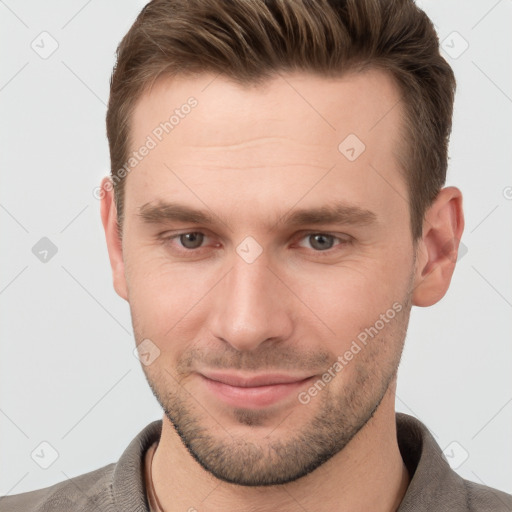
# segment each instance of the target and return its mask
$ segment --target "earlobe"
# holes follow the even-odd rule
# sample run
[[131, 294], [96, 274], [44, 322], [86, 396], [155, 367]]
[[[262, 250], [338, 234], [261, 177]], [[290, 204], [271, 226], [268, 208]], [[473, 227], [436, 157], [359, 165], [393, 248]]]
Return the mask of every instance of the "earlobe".
[[422, 307], [430, 306], [438, 302], [447, 293], [456, 264], [460, 240], [464, 227], [464, 218], [462, 204], [462, 193], [457, 187], [446, 187], [440, 191], [436, 199], [426, 213], [423, 225], [423, 234], [417, 245], [415, 276], [413, 294], [413, 304]]
[[119, 233], [117, 217], [117, 210], [114, 198], [113, 186], [109, 177], [104, 177], [101, 183], [101, 216], [105, 234], [110, 263], [112, 269], [114, 289], [119, 296], [128, 301], [127, 288], [123, 255], [122, 242]]

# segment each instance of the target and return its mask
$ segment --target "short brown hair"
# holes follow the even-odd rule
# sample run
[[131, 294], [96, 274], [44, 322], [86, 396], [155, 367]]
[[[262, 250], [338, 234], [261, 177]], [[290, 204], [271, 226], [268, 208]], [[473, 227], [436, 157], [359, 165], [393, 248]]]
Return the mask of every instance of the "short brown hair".
[[424, 214], [445, 183], [455, 87], [455, 79], [452, 69], [440, 54], [438, 37], [428, 16], [410, 0], [154, 0], [145, 6], [117, 49], [117, 62], [111, 78], [110, 96], [106, 119], [111, 161], [111, 167], [120, 233], [122, 228], [124, 188], [126, 170], [118, 175], [128, 158], [130, 143], [130, 118], [137, 100], [158, 77], [210, 72], [220, 74], [242, 85], [256, 85], [282, 71], [305, 71], [328, 77], [335, 77], [347, 72], [372, 68], [385, 70], [393, 76], [398, 86], [403, 104], [402, 143], [397, 156], [409, 193], [410, 220], [413, 241], [421, 237]]

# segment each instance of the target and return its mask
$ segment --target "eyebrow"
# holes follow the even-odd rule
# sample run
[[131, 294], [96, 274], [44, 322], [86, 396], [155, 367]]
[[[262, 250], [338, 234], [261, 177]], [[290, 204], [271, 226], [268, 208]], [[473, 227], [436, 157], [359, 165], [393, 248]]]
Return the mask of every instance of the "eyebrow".
[[[347, 225], [366, 226], [377, 223], [378, 217], [374, 212], [354, 205], [349, 205], [340, 202], [315, 208], [292, 210], [282, 216], [275, 222], [267, 226], [270, 231], [275, 230], [278, 225], [282, 224], [292, 227], [303, 225], [341, 224]], [[145, 224], [162, 224], [168, 222], [179, 222], [195, 224], [212, 225], [219, 223], [227, 225], [222, 219], [206, 210], [198, 210], [182, 204], [171, 202], [160, 201], [155, 204], [147, 203], [140, 207], [137, 215]]]

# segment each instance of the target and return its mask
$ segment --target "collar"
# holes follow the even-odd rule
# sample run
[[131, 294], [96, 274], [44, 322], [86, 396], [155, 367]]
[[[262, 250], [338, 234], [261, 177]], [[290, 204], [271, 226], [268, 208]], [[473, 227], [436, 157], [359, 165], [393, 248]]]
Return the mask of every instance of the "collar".
[[[466, 481], [450, 468], [443, 456], [441, 449], [425, 425], [414, 417], [401, 413], [396, 414], [398, 446], [411, 478], [409, 486], [397, 512], [426, 512], [434, 510], [448, 510], [452, 512], [463, 512], [474, 509], [470, 501], [470, 496], [476, 497], [478, 491], [479, 501], [484, 494], [489, 501], [489, 505], [495, 504], [496, 494], [501, 501], [506, 494]], [[159, 442], [162, 428], [162, 420], [157, 420], [146, 426], [132, 441], [121, 456], [114, 470], [111, 483], [111, 490], [116, 507], [124, 512], [150, 512], [146, 490], [144, 468], [144, 458], [151, 445]], [[467, 486], [471, 485], [471, 492]]]

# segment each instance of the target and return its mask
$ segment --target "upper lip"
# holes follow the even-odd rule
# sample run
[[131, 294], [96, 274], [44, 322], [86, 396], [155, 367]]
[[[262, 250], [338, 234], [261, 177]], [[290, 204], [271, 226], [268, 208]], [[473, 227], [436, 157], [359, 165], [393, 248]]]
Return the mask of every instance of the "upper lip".
[[244, 376], [240, 374], [215, 372], [203, 372], [200, 374], [209, 379], [233, 386], [240, 387], [253, 387], [269, 385], [283, 384], [297, 382], [307, 379], [312, 376], [302, 376], [272, 373], [249, 376]]

